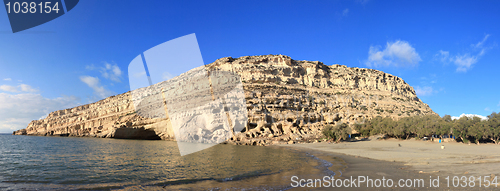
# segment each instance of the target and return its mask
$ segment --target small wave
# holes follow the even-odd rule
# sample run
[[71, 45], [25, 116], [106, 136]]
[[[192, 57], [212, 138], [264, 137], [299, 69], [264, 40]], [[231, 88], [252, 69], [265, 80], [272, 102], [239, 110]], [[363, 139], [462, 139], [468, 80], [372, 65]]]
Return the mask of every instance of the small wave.
[[196, 184], [197, 182], [208, 181], [226, 182], [233, 181], [238, 181], [244, 179], [257, 177], [270, 175], [274, 174], [278, 174], [279, 172], [272, 173], [268, 172], [258, 171], [252, 171], [254, 172], [250, 172], [230, 177], [224, 178], [210, 178], [190, 179], [181, 179], [165, 181], [151, 184], [144, 186], [162, 186], [164, 187], [172, 185], [187, 184]]
[[[321, 159], [315, 156], [314, 155], [307, 152], [306, 151], [307, 156], [308, 156], [319, 162], [319, 165], [315, 167], [325, 171], [329, 176], [335, 176], [336, 174], [333, 170], [332, 172], [329, 168], [334, 165], [328, 161]], [[342, 175], [342, 173], [339, 169], [340, 175], [341, 177]]]

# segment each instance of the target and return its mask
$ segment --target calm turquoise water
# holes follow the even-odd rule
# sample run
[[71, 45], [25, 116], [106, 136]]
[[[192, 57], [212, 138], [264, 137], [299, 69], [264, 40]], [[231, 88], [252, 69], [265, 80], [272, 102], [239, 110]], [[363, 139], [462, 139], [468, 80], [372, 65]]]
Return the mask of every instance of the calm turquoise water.
[[230, 190], [237, 189], [260, 190], [285, 190], [289, 188], [291, 176], [295, 175], [316, 177], [321, 177], [330, 173], [327, 168], [329, 164], [305, 153], [282, 148], [226, 145], [218, 145], [199, 152], [181, 157], [175, 142], [165, 141], [130, 140], [87, 138], [22, 136], [6, 135], [0, 135], [0, 190], [83, 190], [158, 190], [162, 189], [175, 190]]

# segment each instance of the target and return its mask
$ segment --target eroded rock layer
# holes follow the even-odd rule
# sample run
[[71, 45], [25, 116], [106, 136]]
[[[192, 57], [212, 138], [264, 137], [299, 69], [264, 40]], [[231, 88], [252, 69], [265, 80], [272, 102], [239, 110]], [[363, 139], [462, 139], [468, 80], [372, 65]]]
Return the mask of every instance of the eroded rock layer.
[[[306, 142], [321, 138], [321, 129], [328, 124], [336, 124], [342, 122], [350, 124], [361, 123], [376, 116], [389, 116], [395, 119], [407, 116], [435, 114], [430, 108], [417, 97], [413, 88], [400, 78], [377, 70], [360, 68], [352, 68], [341, 65], [328, 66], [319, 61], [298, 61], [283, 55], [266, 55], [262, 56], [248, 56], [237, 58], [228, 57], [219, 59], [207, 66], [208, 71], [230, 71], [240, 75], [244, 91], [248, 116], [248, 122], [241, 133], [236, 133], [228, 142], [235, 144], [258, 145], [266, 145], [280, 143]], [[109, 97], [97, 102], [73, 108], [52, 112], [44, 119], [32, 121], [27, 128], [15, 131], [15, 135], [77, 136], [87, 136], [109, 138], [155, 139], [174, 140], [174, 134], [169, 117], [159, 118], [147, 118], [137, 114], [130, 91], [119, 95]]]

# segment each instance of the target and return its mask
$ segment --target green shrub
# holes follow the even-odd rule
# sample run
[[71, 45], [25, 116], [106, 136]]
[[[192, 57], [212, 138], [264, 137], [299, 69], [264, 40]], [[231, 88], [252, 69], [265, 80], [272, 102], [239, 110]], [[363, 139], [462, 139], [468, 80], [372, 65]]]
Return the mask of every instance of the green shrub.
[[355, 124], [354, 126], [355, 130], [359, 132], [362, 136], [369, 136], [372, 129], [369, 127], [363, 124]]
[[348, 136], [350, 133], [350, 129], [348, 125], [344, 123], [341, 123], [334, 126], [332, 125], [327, 125], [323, 128], [322, 132], [324, 136], [337, 142], [338, 142], [341, 140], [345, 140]]

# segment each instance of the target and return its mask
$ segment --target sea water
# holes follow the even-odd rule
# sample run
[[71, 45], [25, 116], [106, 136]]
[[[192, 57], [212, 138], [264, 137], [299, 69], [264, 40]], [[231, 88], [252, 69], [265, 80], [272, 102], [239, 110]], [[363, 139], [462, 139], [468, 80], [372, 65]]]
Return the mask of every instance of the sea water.
[[244, 146], [221, 144], [212, 147], [189, 155], [180, 156], [176, 142], [170, 141], [157, 141], [91, 138], [0, 135], [0, 190], [138, 190], [238, 190], [242, 189], [251, 190], [286, 190], [291, 188], [291, 176], [318, 178], [333, 175], [332, 169], [328, 169], [331, 164], [306, 153], [278, 147]]

